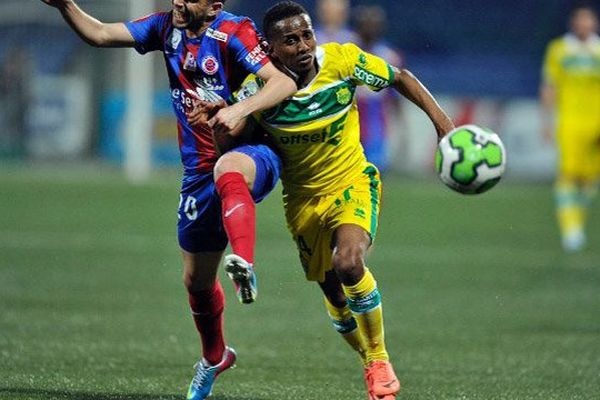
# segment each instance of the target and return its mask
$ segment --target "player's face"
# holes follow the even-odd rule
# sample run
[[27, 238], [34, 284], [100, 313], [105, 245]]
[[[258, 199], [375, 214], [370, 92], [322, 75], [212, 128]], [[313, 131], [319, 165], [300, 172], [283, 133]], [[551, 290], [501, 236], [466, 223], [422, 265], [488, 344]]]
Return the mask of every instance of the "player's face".
[[598, 20], [595, 14], [590, 10], [585, 8], [581, 8], [583, 9], [576, 10], [572, 17], [571, 22], [571, 29], [575, 35], [582, 39], [586, 39], [592, 34], [597, 31], [598, 25]]
[[273, 28], [273, 38], [271, 42], [272, 57], [283, 64], [297, 74], [303, 74], [308, 72], [314, 67], [316, 48], [316, 41], [311, 21], [308, 15], [304, 14], [291, 17], [277, 22]]
[[223, 2], [208, 0], [172, 0], [173, 8], [173, 25], [177, 28], [182, 29], [197, 30], [205, 23], [213, 19], [223, 7]]

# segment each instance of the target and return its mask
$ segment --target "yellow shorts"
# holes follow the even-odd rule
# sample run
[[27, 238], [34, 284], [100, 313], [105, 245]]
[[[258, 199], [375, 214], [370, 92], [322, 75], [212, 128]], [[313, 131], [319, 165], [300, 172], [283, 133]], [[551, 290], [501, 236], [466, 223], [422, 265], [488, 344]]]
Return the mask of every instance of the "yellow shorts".
[[336, 192], [316, 197], [300, 197], [288, 196], [285, 206], [288, 226], [298, 247], [301, 263], [308, 280], [322, 282], [325, 277], [325, 273], [332, 268], [332, 241], [334, 232], [341, 224], [354, 224], [359, 226], [369, 233], [373, 242], [377, 229], [381, 195], [381, 185], [379, 173], [375, 166], [369, 164], [360, 177]]
[[581, 131], [574, 129], [567, 130], [562, 128], [558, 133], [559, 153], [559, 174], [563, 177], [592, 181], [600, 178], [600, 126], [598, 131]]

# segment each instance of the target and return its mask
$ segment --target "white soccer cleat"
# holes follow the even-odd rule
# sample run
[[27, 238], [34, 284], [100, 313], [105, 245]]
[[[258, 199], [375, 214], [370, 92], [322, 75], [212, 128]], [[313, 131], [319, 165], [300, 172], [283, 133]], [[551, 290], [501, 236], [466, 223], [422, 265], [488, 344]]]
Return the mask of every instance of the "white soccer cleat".
[[565, 252], [569, 253], [573, 253], [581, 251], [585, 247], [586, 243], [586, 236], [583, 230], [578, 229], [572, 231], [568, 233], [562, 237], [562, 246]]
[[248, 304], [254, 302], [257, 296], [257, 285], [256, 276], [254, 272], [253, 266], [241, 257], [235, 254], [231, 254], [224, 257], [225, 270], [230, 278], [233, 282], [236, 288], [236, 293], [238, 298], [241, 303]]

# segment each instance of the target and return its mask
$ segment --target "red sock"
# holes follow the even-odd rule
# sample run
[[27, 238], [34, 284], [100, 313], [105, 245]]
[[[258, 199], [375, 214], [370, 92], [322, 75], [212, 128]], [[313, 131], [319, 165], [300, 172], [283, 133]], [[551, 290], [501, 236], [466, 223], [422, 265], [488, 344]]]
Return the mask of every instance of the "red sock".
[[238, 255], [248, 262], [254, 264], [255, 230], [256, 221], [255, 210], [255, 205], [243, 175], [236, 172], [231, 172], [223, 174], [216, 182], [216, 188], [221, 198], [222, 210], [222, 220], [234, 254]]
[[189, 302], [192, 312], [194, 321], [197, 329], [200, 334], [202, 343], [203, 357], [212, 365], [219, 363], [222, 359], [225, 348], [223, 329], [223, 312], [225, 303], [225, 299], [223, 289], [218, 279], [212, 289], [189, 293]]

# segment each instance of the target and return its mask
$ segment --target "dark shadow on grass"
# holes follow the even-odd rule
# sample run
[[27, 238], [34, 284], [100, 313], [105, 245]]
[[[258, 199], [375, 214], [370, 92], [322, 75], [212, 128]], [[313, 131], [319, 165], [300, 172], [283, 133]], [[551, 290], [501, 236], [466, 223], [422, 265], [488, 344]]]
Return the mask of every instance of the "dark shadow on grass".
[[[9, 399], [13, 400], [29, 399], [33, 400], [37, 399], [52, 400], [181, 400], [185, 398], [185, 394], [181, 393], [177, 394], [160, 394], [138, 393], [127, 393], [123, 394], [113, 393], [99, 393], [78, 391], [45, 389], [25, 388], [6, 388], [0, 387], [0, 399]], [[211, 397], [211, 400], [268, 400], [265, 398], [249, 397], [229, 396], [218, 395]]]

